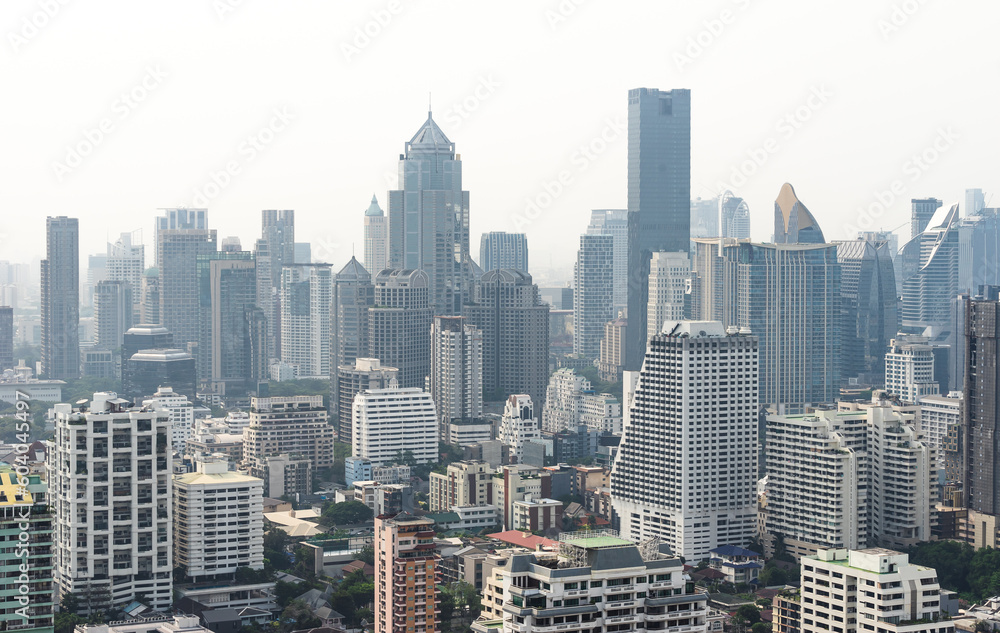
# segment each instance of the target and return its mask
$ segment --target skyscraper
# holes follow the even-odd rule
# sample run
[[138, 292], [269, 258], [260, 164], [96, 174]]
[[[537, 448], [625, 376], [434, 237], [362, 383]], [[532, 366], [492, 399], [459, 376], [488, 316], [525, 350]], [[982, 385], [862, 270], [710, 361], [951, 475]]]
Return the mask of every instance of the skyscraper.
[[756, 505], [758, 382], [758, 349], [756, 336], [727, 332], [721, 323], [708, 321], [683, 321], [665, 324], [663, 331], [652, 338], [635, 387], [624, 399], [630, 408], [612, 475], [612, 498], [624, 537], [636, 542], [660, 536], [675, 554], [692, 562], [707, 559], [711, 550], [722, 545], [746, 546], [755, 533]]
[[699, 197], [690, 201], [690, 235], [692, 239], [703, 237], [717, 237], [721, 234], [719, 225], [720, 217], [718, 212], [719, 206], [719, 198], [710, 198], [704, 199]]
[[79, 327], [79, 228], [77, 219], [61, 216], [46, 218], [47, 258], [41, 261], [41, 351], [42, 373], [49, 379], [79, 378], [80, 372]]
[[653, 252], [687, 251], [690, 245], [690, 155], [691, 105], [690, 90], [678, 89], [662, 92], [656, 89], [639, 88], [630, 90], [628, 96], [629, 141], [628, 152], [628, 318], [626, 348], [626, 369], [639, 370], [646, 348], [649, 261]]
[[199, 289], [197, 264], [199, 255], [211, 255], [217, 251], [216, 231], [204, 228], [159, 229], [157, 248], [159, 279], [160, 322], [174, 335], [174, 345], [181, 349], [197, 346], [200, 339], [200, 318]]
[[438, 316], [433, 319], [431, 335], [430, 390], [437, 411], [442, 441], [447, 441], [447, 426], [453, 419], [470, 419], [483, 417], [483, 332], [468, 322], [466, 317], [444, 317]]
[[924, 396], [938, 394], [940, 390], [939, 385], [935, 380], [935, 354], [926, 337], [914, 335], [905, 335], [890, 339], [885, 357], [885, 375], [884, 384], [886, 392], [895, 396], [907, 403], [916, 403]]
[[909, 271], [913, 272], [904, 278], [901, 290], [900, 315], [901, 325], [904, 331], [920, 333], [927, 327], [946, 328], [950, 323], [950, 301], [959, 293], [959, 205], [955, 204], [936, 211], [923, 232], [900, 249], [905, 274]]
[[841, 308], [844, 321], [841, 330], [841, 358], [842, 378], [857, 377], [861, 384], [880, 385], [884, 377], [884, 360], [889, 341], [898, 331], [899, 324], [894, 270], [888, 242], [859, 239], [853, 241], [837, 242], [837, 258], [841, 268]]
[[375, 518], [375, 633], [414, 633], [438, 631], [438, 599], [435, 580], [438, 569], [438, 560], [434, 550], [434, 521], [429, 518], [420, 518], [405, 513], [392, 516], [379, 516]]
[[1000, 333], [1000, 301], [982, 299], [967, 301], [965, 347], [966, 369], [963, 420], [966, 442], [965, 490], [967, 507], [982, 513], [994, 515], [1000, 514], [1000, 366], [998, 360]]
[[8, 306], [0, 306], [0, 373], [14, 366], [14, 333], [13, 308]]
[[502, 400], [511, 394], [527, 393], [540, 408], [544, 403], [544, 395], [548, 380], [549, 306], [540, 300], [538, 289], [529, 274], [518, 270], [501, 269], [487, 272], [479, 281], [477, 303], [464, 306], [463, 313], [473, 325], [483, 332], [483, 381], [486, 400]]
[[526, 235], [522, 233], [510, 233], [499, 231], [482, 234], [480, 245], [480, 266], [484, 272], [496, 269], [514, 269], [528, 272], [528, 247]]
[[116, 350], [121, 346], [124, 334], [133, 324], [133, 305], [131, 285], [127, 281], [119, 280], [105, 280], [98, 283], [94, 290], [95, 334], [95, 349]]
[[330, 264], [292, 264], [282, 268], [280, 309], [281, 335], [281, 361], [297, 366], [299, 376], [327, 377], [331, 375], [331, 356], [330, 352], [332, 297], [332, 272]]
[[599, 209], [592, 210], [590, 223], [587, 228], [587, 233], [593, 235], [609, 235], [613, 237], [613, 268], [614, 290], [613, 302], [615, 313], [626, 308], [628, 304], [628, 271], [629, 259], [628, 220], [627, 209]]
[[157, 216], [154, 221], [154, 232], [153, 243], [157, 250], [154, 254], [154, 261], [159, 261], [160, 232], [166, 230], [191, 229], [204, 230], [208, 229], [207, 215], [208, 209], [180, 208], [163, 208], [158, 210], [165, 212], [162, 216]]
[[371, 202], [365, 213], [364, 222], [364, 266], [371, 274], [375, 274], [388, 267], [388, 229], [387, 220], [383, 211], [378, 204], [376, 196], [373, 194]]
[[378, 390], [398, 387], [398, 368], [383, 366], [378, 358], [358, 358], [349, 365], [342, 365], [338, 368], [334, 392], [334, 402], [331, 406], [331, 412], [335, 416], [334, 423], [338, 430], [338, 441], [351, 445], [353, 434], [353, 404], [356, 394], [366, 390]]
[[[16, 465], [0, 464], [0, 529], [7, 537], [8, 544], [0, 554], [0, 565], [11, 570], [0, 579], [0, 589], [7, 598], [5, 612], [0, 617], [0, 625], [7, 631], [17, 630], [21, 633], [48, 633], [53, 631], [53, 557], [52, 540], [55, 506], [49, 502], [47, 478], [36, 474], [18, 474]], [[20, 534], [25, 534], [30, 540], [19, 540]], [[21, 572], [25, 567], [31, 574]]]
[[160, 306], [160, 295], [159, 270], [155, 266], [144, 271], [141, 281], [140, 314], [139, 322], [144, 324], [153, 325], [157, 325], [161, 324]]
[[614, 242], [612, 236], [585, 234], [580, 236], [580, 245], [574, 270], [574, 310], [573, 314], [574, 354], [589, 358], [597, 358], [600, 352], [600, 342], [603, 336], [604, 325], [614, 318], [613, 296], [614, 292], [613, 263]]
[[282, 270], [284, 266], [296, 263], [295, 250], [294, 210], [262, 210], [262, 234], [255, 246], [255, 257], [257, 264], [257, 304], [264, 312], [267, 319], [269, 336], [268, 347], [274, 358], [281, 358], [281, 288]]
[[687, 252], [666, 253], [654, 252], [650, 263], [649, 294], [647, 308], [647, 340], [660, 332], [665, 322], [675, 322], [687, 319], [688, 290], [692, 276], [689, 256]]
[[374, 305], [369, 309], [368, 316], [370, 356], [378, 359], [384, 364], [399, 369], [399, 387], [404, 388], [423, 388], [430, 369], [430, 332], [433, 313], [429, 303], [430, 295], [428, 274], [421, 270], [399, 270], [385, 269], [376, 276]]
[[720, 220], [720, 227], [721, 231], [718, 237], [724, 237], [740, 239], [749, 239], [751, 226], [749, 208], [744, 199], [736, 196], [726, 189], [718, 199], [719, 205], [718, 211]]
[[461, 307], [470, 290], [471, 279], [466, 278], [465, 272], [470, 260], [469, 229], [469, 191], [462, 191], [462, 163], [452, 144], [428, 113], [427, 120], [407, 144], [399, 163], [399, 189], [389, 191], [389, 266], [397, 269], [422, 270], [427, 274], [430, 304], [437, 314], [452, 315], [461, 313]]
[[202, 382], [210, 382], [215, 393], [225, 394], [234, 389], [239, 392], [250, 386], [253, 362], [247, 353], [251, 330], [246, 311], [256, 306], [257, 276], [253, 253], [239, 249], [199, 256], [198, 263], [201, 340], [198, 355], [199, 377]]
[[927, 198], [925, 199], [911, 199], [911, 230], [910, 239], [917, 237], [926, 229], [930, 220], [938, 208], [942, 207], [942, 201], [935, 198]]
[[251, 397], [250, 402], [250, 424], [244, 430], [243, 453], [243, 465], [252, 465], [262, 471], [267, 457], [285, 453], [308, 459], [315, 471], [333, 467], [334, 452], [333, 445], [334, 431], [328, 423], [328, 414], [321, 395], [310, 396], [278, 397], [265, 398]]
[[113, 281], [118, 280], [126, 282], [131, 292], [133, 304], [133, 322], [138, 322], [141, 317], [140, 311], [142, 284], [142, 276], [145, 269], [145, 249], [143, 244], [133, 244], [133, 235], [129, 233], [122, 233], [114, 243], [107, 243], [106, 279]]
[[975, 188], [977, 189], [965, 189], [965, 205], [964, 216], [977, 215], [985, 206], [985, 201], [982, 189]]
[[353, 257], [334, 278], [333, 297], [333, 339], [331, 343], [333, 350], [332, 368], [353, 364], [356, 358], [368, 356], [368, 309], [374, 304], [374, 288], [370, 272]]
[[780, 244], [824, 244], [825, 240], [821, 229], [813, 216], [805, 206], [797, 197], [793, 188], [789, 183], [785, 183], [781, 188], [775, 202], [774, 225], [774, 242]]

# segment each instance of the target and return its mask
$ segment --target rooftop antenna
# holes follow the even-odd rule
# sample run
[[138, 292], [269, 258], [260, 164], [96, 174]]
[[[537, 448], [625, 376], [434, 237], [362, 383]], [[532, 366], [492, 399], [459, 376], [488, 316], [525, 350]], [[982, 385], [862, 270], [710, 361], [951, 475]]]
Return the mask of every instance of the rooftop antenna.
[[429, 90], [428, 95], [428, 112], [429, 118], [431, 117], [432, 109], [432, 104], [431, 93]]

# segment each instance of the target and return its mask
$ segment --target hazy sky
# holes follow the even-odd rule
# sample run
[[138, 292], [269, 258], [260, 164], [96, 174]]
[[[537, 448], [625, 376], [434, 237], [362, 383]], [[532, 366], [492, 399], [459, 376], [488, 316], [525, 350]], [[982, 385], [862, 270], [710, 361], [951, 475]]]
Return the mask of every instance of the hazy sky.
[[[771, 234], [773, 201], [782, 183], [789, 180], [831, 240], [847, 237], [860, 226], [903, 227], [900, 240], [908, 238], [909, 198], [933, 196], [953, 202], [970, 186], [998, 192], [997, 126], [1000, 2], [911, 0], [633, 2], [601, 0], [510, 0], [500, 3], [417, 0], [362, 2], [232, 0], [116, 1], [4, 0], [0, 15], [0, 77], [4, 93], [0, 193], [0, 259], [25, 260], [44, 255], [44, 217], [64, 214], [81, 218], [81, 254], [104, 252], [105, 239], [140, 228], [149, 243], [157, 207], [206, 206], [219, 238], [236, 234], [248, 249], [259, 234], [261, 208], [295, 208], [298, 241], [312, 241], [314, 259], [342, 266], [353, 251], [362, 256], [362, 218], [373, 192], [385, 207], [385, 191], [394, 187], [398, 154], [425, 119], [430, 91], [435, 118], [463, 156], [464, 186], [471, 192], [472, 254], [478, 259], [479, 235], [486, 230], [527, 231], [533, 271], [544, 279], [550, 264], [568, 274], [591, 208], [625, 208], [627, 89], [641, 86], [692, 89], [692, 196], [713, 197], [724, 184], [749, 201], [755, 239]], [[858, 213], [874, 204], [874, 219]], [[528, 211], [529, 199], [547, 207]]]

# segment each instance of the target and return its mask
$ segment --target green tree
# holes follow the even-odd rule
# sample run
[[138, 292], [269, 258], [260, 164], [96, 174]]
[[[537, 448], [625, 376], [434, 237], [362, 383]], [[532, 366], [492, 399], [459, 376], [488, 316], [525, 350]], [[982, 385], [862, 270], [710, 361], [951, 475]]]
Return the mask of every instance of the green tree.
[[329, 521], [329, 524], [336, 525], [352, 525], [362, 523], [372, 519], [373, 515], [373, 511], [361, 501], [348, 501], [346, 502], [329, 504], [324, 510], [322, 516]]
[[774, 565], [769, 563], [761, 571], [758, 579], [760, 586], [764, 587], [780, 585], [785, 585], [788, 581], [788, 575], [784, 570]]
[[374, 565], [375, 561], [375, 557], [374, 548], [372, 545], [365, 545], [360, 551], [356, 559], [369, 564]]
[[77, 625], [86, 623], [88, 621], [85, 618], [75, 613], [70, 613], [61, 611], [54, 614], [54, 633], [73, 633]]
[[752, 623], [751, 630], [752, 633], [770, 633], [772, 629], [771, 623], [761, 621], [753, 624]]
[[288, 631], [315, 628], [321, 626], [322, 622], [312, 611], [308, 605], [304, 602], [299, 600], [293, 600], [286, 606], [281, 615], [281, 631]]
[[760, 610], [755, 604], [744, 604], [739, 607], [736, 612], [736, 617], [740, 618], [752, 626], [753, 625], [761, 621]]

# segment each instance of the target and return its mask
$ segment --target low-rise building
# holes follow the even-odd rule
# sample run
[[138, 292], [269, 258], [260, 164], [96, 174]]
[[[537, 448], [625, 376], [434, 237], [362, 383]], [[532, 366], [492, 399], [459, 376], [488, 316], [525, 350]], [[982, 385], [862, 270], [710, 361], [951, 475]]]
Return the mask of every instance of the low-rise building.
[[445, 473], [430, 473], [429, 478], [429, 486], [428, 507], [431, 512], [445, 512], [456, 506], [492, 505], [494, 501], [493, 488], [493, 475], [495, 471], [487, 462], [479, 460], [464, 460], [449, 464]]
[[561, 529], [562, 521], [563, 507], [561, 502], [553, 499], [529, 497], [512, 503], [511, 529], [530, 531], [546, 531], [550, 529]]
[[759, 560], [761, 556], [757, 553], [737, 546], [727, 545], [710, 550], [710, 556], [709, 564], [711, 568], [721, 571], [725, 576], [725, 580], [730, 583], [737, 584], [743, 583], [748, 584], [756, 580], [763, 565]]
[[86, 624], [76, 625], [75, 633], [213, 633], [210, 629], [203, 627], [199, 622], [199, 618], [195, 616], [181, 615], [170, 615], [153, 618], [143, 618], [112, 622], [104, 624]]

